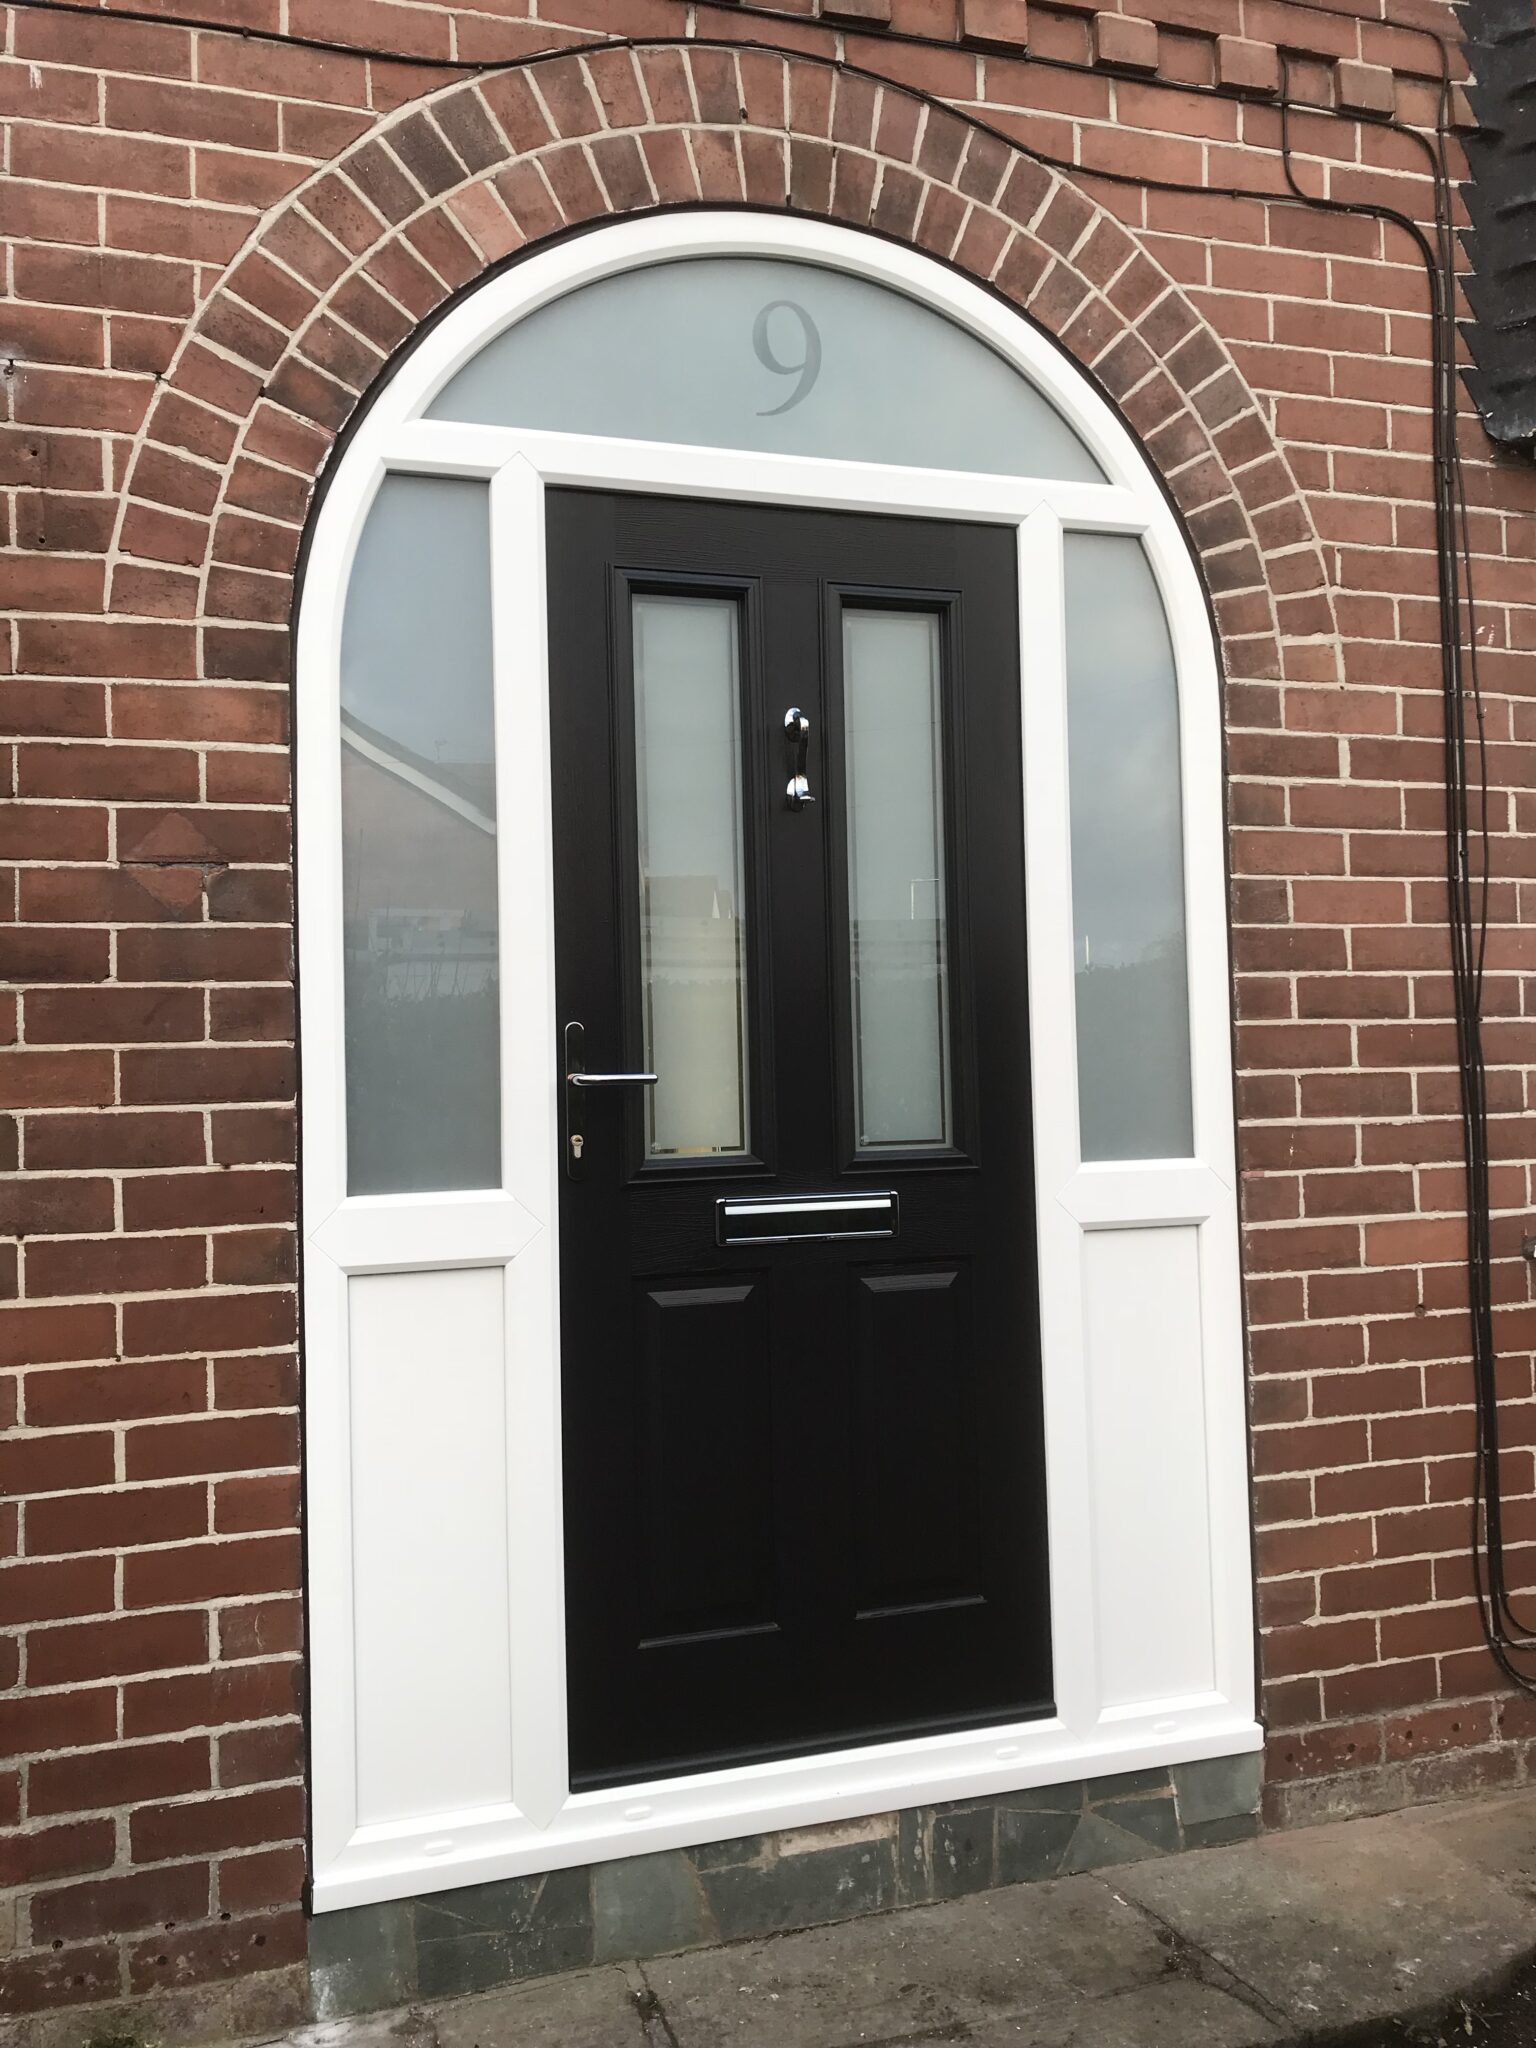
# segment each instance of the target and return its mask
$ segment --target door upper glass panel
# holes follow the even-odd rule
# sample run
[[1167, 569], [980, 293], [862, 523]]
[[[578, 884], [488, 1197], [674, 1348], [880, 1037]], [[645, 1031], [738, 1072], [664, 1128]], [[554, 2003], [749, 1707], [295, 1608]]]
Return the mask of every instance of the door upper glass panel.
[[928, 1149], [951, 1144], [949, 1016], [941, 688], [940, 619], [934, 612], [848, 609], [843, 614], [845, 780], [855, 1142], [859, 1150]]
[[740, 1155], [749, 1149], [741, 729], [738, 602], [657, 594], [632, 599], [641, 970], [644, 1062], [660, 1079], [647, 1093], [646, 1153], [651, 1159]]
[[538, 309], [496, 337], [451, 378], [427, 411], [433, 419], [1066, 481], [1104, 482], [1104, 473], [1076, 433], [1043, 395], [987, 344], [913, 298], [855, 275], [794, 261], [734, 256], [674, 260], [623, 272], [582, 287]]

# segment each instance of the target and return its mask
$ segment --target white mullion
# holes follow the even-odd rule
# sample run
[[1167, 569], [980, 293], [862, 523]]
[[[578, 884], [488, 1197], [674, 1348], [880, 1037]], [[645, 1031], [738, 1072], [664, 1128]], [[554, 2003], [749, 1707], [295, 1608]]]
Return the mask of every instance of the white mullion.
[[[500, 471], [491, 484], [492, 625], [498, 836], [498, 906], [503, 982], [515, 965], [519, 995], [502, 1003], [502, 1107], [504, 1182], [508, 1191], [546, 1228], [555, 1222], [556, 1069], [547, 610], [545, 550], [545, 478], [520, 456]], [[531, 1156], [542, 1162], [533, 1172], [526, 1165]]]
[[566, 1704], [558, 1289], [559, 1119], [554, 914], [545, 478], [521, 455], [500, 471], [490, 486], [497, 784], [499, 924], [503, 959], [502, 1050], [503, 1158], [508, 1190], [538, 1227], [506, 1273], [508, 1576], [512, 1621], [513, 1797], [520, 1811], [540, 1829], [552, 1823], [569, 1794]]
[[1079, 1164], [1070, 871], [1062, 524], [1052, 510], [1041, 507], [1019, 528], [1019, 584], [1026, 884], [1039, 1270], [1040, 1339], [1046, 1426], [1054, 1680], [1057, 1712], [1065, 1726], [1079, 1736], [1093, 1727], [1099, 1715], [1090, 1432], [1080, 1271], [1082, 1231], [1058, 1199]]
[[803, 504], [823, 508], [1016, 523], [1043, 502], [1074, 529], [1135, 533], [1145, 532], [1150, 512], [1143, 496], [1115, 485], [914, 468], [764, 452], [416, 419], [396, 426], [383, 441], [383, 459], [391, 469], [426, 475], [490, 478], [520, 458], [541, 474], [547, 484], [714, 497], [740, 502]]

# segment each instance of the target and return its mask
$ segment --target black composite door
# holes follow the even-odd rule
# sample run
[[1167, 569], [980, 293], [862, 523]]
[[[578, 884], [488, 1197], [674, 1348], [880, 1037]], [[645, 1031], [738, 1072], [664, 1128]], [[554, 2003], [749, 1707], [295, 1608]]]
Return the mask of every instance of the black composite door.
[[570, 1758], [576, 1788], [1045, 1714], [1051, 1699], [1030, 1131], [1015, 543], [1012, 528], [558, 490], [548, 500], [558, 1026], [562, 1044], [561, 1333]]

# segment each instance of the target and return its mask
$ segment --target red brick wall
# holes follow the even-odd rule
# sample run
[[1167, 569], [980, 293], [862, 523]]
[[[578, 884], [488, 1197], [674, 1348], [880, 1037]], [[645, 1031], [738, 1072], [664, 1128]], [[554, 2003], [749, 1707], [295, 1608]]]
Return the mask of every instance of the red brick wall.
[[[1425, 275], [1400, 229], [1213, 190], [1280, 195], [1277, 46], [1289, 51], [1300, 179], [1310, 188], [1431, 218], [1427, 155], [1410, 133], [1435, 121], [1441, 0], [1149, 0], [1132, 16], [1032, 3], [993, 1], [787, 0], [775, 10], [627, 0], [495, 0], [474, 8], [364, 0], [185, 0], [191, 17], [482, 64], [619, 35], [775, 45], [816, 62], [669, 55], [489, 75], [474, 100], [443, 93], [459, 73], [182, 27], [2, 9], [9, 301], [0, 312], [0, 596], [14, 615], [0, 654], [6, 768], [3, 1093], [8, 1245], [0, 1271], [0, 1532], [0, 1888], [0, 2002], [27, 2010], [273, 1971], [273, 2012], [297, 1981], [302, 1822], [286, 620], [294, 552], [316, 474], [357, 396], [416, 320], [502, 255], [580, 218], [698, 196], [794, 202], [913, 236], [1020, 297], [1124, 401], [1185, 509], [1216, 601], [1227, 671], [1244, 1189], [1271, 1818], [1278, 1820], [1523, 1777], [1533, 1715], [1499, 1683], [1480, 1642], [1467, 1556], [1471, 1464], [1460, 1149], [1448, 984]], [[1536, 468], [1497, 456], [1464, 419], [1496, 837], [1489, 987], [1499, 1297], [1515, 1539], [1533, 1537], [1533, 1328], [1519, 1239], [1530, 1196], [1521, 896], [1534, 842], [1527, 746], [1536, 736]], [[922, 102], [924, 94], [1069, 164], [1107, 222]], [[1208, 188], [1190, 195], [1105, 182], [1105, 170]], [[432, 95], [432, 121], [391, 115]]]

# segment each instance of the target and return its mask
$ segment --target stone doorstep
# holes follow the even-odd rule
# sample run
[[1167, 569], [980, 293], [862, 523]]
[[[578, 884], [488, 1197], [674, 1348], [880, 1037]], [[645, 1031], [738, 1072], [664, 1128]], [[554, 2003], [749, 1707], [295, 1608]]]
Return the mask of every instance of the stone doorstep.
[[[117, 2036], [158, 2048], [284, 2037], [284, 2029], [309, 2027], [315, 2044], [393, 2039], [419, 2001], [460, 1999], [522, 1983], [557, 2014], [574, 1974], [611, 1961], [631, 1968], [643, 1960], [891, 1911], [1251, 1836], [1258, 1830], [1259, 1758], [1244, 1755], [946, 1805], [917, 1808], [435, 1894], [311, 1919], [309, 1965], [158, 1991], [149, 1996], [41, 2013], [0, 2026], [2, 2048], [79, 2048]], [[401, 2048], [432, 2048], [414, 2020]]]
[[421, 2000], [439, 2000], [608, 1962], [628, 1962], [847, 1921], [899, 1907], [946, 1901], [999, 1886], [1035, 1882], [1249, 1837], [1258, 1831], [1259, 1757], [1252, 1754], [896, 1812], [645, 1855], [317, 1916], [309, 1927], [313, 2016], [326, 2021]]
[[848, 2048], [893, 2040], [915, 2048], [960, 2041], [981, 2048], [1279, 2048], [1338, 2040], [1372, 2020], [1424, 2013], [1497, 1980], [1536, 1947], [1536, 1791], [1325, 1826], [1186, 1857], [1156, 1857], [1033, 1885], [994, 1889], [908, 1911], [639, 1962], [619, 1962], [432, 2007], [338, 2021], [286, 2037], [281, 2048], [732, 2048]]
[[[1431, 2013], [1459, 1995], [1481, 1995], [1536, 1949], [1536, 1789], [1324, 1825], [1178, 1856], [1155, 1846], [1153, 1806], [1172, 1806], [1181, 1833], [1231, 1822], [1197, 1817], [1231, 1798], [1235, 1761], [1159, 1787], [1151, 1773], [992, 1801], [990, 1829], [980, 1802], [719, 1845], [691, 1853], [701, 1891], [704, 1876], [829, 1857], [844, 1874], [881, 1845], [927, 1889], [922, 1910], [872, 1911], [819, 1926], [598, 1963], [432, 2004], [416, 1991], [380, 2010], [294, 2027], [300, 1996], [297, 1971], [176, 1994], [174, 1999], [48, 2015], [13, 2024], [6, 2048], [74, 2048], [113, 2030], [165, 2047], [253, 2037], [276, 2048], [741, 2048], [858, 2048], [894, 2038], [913, 2048], [963, 2041], [975, 2048], [1288, 2048], [1339, 2040], [1369, 2021]], [[687, 1905], [669, 1858], [645, 1858], [596, 1868], [633, 1874], [592, 1890], [591, 1946], [664, 1939]], [[389, 1907], [396, 1969], [405, 1970], [421, 1906], [452, 1920], [452, 1941], [510, 1941], [503, 1887], [483, 1887]], [[1060, 1868], [1082, 1855], [1089, 1867], [1042, 1882], [976, 1886], [989, 1839], [995, 1872], [1009, 1840], [1005, 1815], [1033, 1817]], [[570, 1949], [571, 1897], [530, 1880], [523, 1927], [546, 1958]], [[1128, 1835], [1136, 1842], [1136, 1861], [1093, 1860]], [[375, 1990], [384, 1989], [386, 1949], [376, 1954]]]

